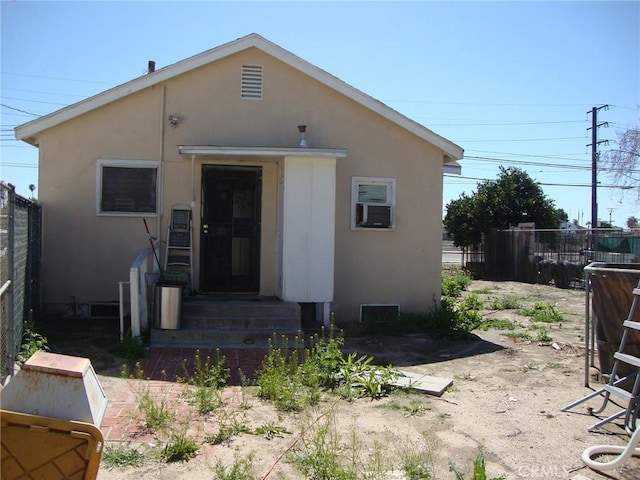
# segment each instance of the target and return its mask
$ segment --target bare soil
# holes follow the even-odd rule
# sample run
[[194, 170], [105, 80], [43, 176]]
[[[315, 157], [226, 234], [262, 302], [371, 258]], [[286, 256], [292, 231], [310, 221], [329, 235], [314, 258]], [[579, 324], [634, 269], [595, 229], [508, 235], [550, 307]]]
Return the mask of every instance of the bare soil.
[[[259, 435], [243, 434], [233, 438], [229, 443], [215, 446], [204, 444], [197, 456], [188, 462], [167, 463], [151, 459], [141, 468], [101, 469], [98, 478], [102, 480], [143, 479], [214, 479], [213, 465], [252, 455], [256, 478], [285, 479], [304, 478], [288, 460], [286, 452], [303, 444], [299, 433], [311, 424], [322, 425], [333, 419], [344, 449], [343, 454], [352, 453], [373, 469], [375, 457], [388, 466], [398, 466], [400, 459], [413, 452], [431, 460], [433, 478], [443, 480], [456, 478], [449, 470], [449, 460], [468, 472], [479, 451], [485, 452], [488, 478], [504, 476], [508, 479], [640, 479], [640, 459], [630, 459], [624, 467], [604, 474], [588, 469], [579, 457], [585, 448], [598, 444], [625, 445], [629, 438], [616, 420], [592, 433], [587, 428], [598, 420], [587, 413], [587, 406], [599, 407], [600, 400], [595, 399], [564, 413], [560, 409], [602, 385], [596, 368], [589, 369], [591, 388], [584, 387], [584, 325], [585, 295], [583, 291], [509, 282], [474, 281], [469, 289], [488, 305], [492, 300], [510, 295], [518, 298], [523, 307], [530, 307], [536, 302], [549, 302], [563, 315], [563, 322], [544, 324], [552, 340], [540, 342], [529, 318], [513, 310], [482, 310], [484, 318], [513, 320], [519, 325], [514, 331], [500, 330], [477, 331], [475, 339], [463, 341], [434, 340], [423, 335], [372, 337], [347, 337], [345, 351], [374, 356], [377, 363], [390, 364], [409, 371], [454, 379], [453, 386], [440, 397], [418, 394], [397, 393], [380, 400], [360, 399], [349, 402], [328, 396], [312, 411], [301, 414], [281, 414], [256, 397], [253, 389], [235, 387], [232, 393], [251, 408], [242, 410], [243, 422], [252, 429], [270, 423], [288, 428], [291, 433], [269, 439]], [[106, 347], [93, 344], [90, 351], [78, 351], [91, 358], [107, 395], [120, 393], [124, 381], [118, 377], [120, 359]], [[507, 333], [530, 333], [530, 340], [508, 338]], [[150, 448], [150, 441], [130, 443], [139, 448]], [[196, 434], [203, 419], [193, 419], [193, 427]], [[604, 412], [608, 415], [620, 409], [611, 404]], [[423, 405], [413, 416], [408, 411], [417, 405]]]

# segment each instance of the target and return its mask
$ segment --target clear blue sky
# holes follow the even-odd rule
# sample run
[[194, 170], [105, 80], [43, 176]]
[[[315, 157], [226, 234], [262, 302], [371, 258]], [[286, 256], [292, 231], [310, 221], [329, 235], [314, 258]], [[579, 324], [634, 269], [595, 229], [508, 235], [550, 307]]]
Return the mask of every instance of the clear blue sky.
[[[1, 1], [1, 180], [15, 184], [19, 193], [29, 197], [28, 184], [37, 184], [37, 150], [14, 140], [13, 127], [46, 114], [144, 74], [148, 60], [155, 60], [159, 68], [254, 32], [314, 64], [465, 148], [462, 178], [445, 178], [444, 206], [463, 192], [474, 192], [479, 179], [496, 179], [499, 165], [523, 167], [555, 203], [584, 224], [591, 218], [590, 123], [589, 109], [607, 103], [611, 109], [599, 112], [598, 120], [610, 125], [599, 129], [599, 139], [611, 140], [600, 152], [616, 147], [617, 133], [640, 122], [640, 2], [268, 2], [47, 2]], [[601, 173], [598, 194], [598, 217], [622, 226], [630, 215], [640, 216], [640, 205], [632, 205], [633, 195], [609, 187], [611, 180]]]

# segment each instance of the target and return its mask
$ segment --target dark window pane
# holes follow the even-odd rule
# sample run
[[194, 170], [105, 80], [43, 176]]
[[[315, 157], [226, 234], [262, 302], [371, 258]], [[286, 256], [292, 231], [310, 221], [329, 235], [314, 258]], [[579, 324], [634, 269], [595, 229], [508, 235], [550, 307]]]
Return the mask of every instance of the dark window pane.
[[142, 168], [112, 167], [104, 166], [102, 170], [102, 187], [101, 212], [144, 213], [156, 213], [156, 196], [157, 174], [157, 168]]

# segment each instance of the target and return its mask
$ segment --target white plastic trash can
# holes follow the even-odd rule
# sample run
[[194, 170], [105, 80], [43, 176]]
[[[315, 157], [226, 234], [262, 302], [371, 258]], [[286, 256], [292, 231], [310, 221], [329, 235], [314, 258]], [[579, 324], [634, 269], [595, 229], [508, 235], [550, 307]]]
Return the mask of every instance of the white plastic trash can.
[[176, 330], [180, 328], [180, 324], [182, 300], [183, 287], [175, 285], [156, 284], [156, 297], [155, 328], [162, 329]]

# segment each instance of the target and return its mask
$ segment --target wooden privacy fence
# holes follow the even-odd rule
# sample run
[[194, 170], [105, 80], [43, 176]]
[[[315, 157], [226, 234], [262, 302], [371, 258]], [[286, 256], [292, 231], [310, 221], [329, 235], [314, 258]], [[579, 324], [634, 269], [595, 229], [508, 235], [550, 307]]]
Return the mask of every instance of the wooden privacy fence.
[[609, 229], [555, 230], [511, 229], [509, 230], [494, 230], [485, 235], [483, 241], [484, 273], [487, 278], [554, 285], [560, 288], [582, 287], [584, 281], [583, 268], [593, 261], [612, 263], [640, 263], [640, 232], [627, 232]]

